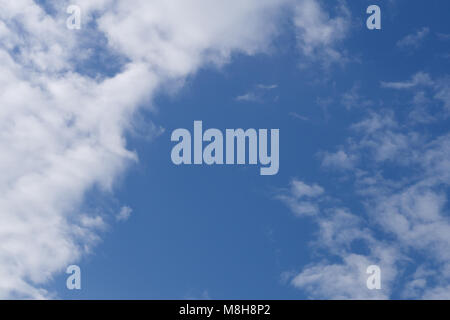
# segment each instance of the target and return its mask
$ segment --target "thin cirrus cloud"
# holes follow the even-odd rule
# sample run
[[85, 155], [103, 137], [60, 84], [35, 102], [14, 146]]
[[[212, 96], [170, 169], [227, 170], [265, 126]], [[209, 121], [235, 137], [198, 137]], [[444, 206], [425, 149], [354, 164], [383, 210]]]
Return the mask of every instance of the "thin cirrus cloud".
[[241, 102], [246, 102], [263, 103], [269, 100], [273, 101], [277, 99], [273, 97], [272, 91], [277, 88], [278, 88], [278, 84], [272, 84], [268, 85], [264, 84], [257, 84], [253, 90], [246, 93], [242, 95], [237, 96], [234, 101]]
[[423, 28], [414, 33], [408, 35], [398, 41], [396, 45], [400, 48], [417, 48], [421, 45], [424, 40], [428, 35], [430, 33], [430, 29], [427, 27], [423, 27]]

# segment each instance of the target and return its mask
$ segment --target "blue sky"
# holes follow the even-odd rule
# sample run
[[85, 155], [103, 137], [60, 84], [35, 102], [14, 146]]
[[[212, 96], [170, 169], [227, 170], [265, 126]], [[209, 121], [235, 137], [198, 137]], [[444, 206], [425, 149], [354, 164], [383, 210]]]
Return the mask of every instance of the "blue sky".
[[[257, 3], [250, 0], [247, 8], [230, 3], [230, 24], [224, 11], [223, 26], [204, 38], [212, 44], [192, 44], [174, 35], [175, 61], [169, 53], [152, 47], [161, 44], [150, 36], [141, 46], [132, 37], [142, 35], [138, 19], [126, 20], [135, 13], [118, 5], [115, 17], [109, 11], [113, 4], [79, 2], [90, 23], [70, 40], [68, 45], [80, 45], [88, 57], [61, 55], [61, 67], [43, 67], [33, 54], [15, 54], [5, 38], [0, 48], [11, 55], [18, 65], [48, 76], [50, 103], [74, 99], [88, 104], [86, 118], [72, 111], [80, 135], [61, 145], [81, 145], [86, 134], [95, 148], [109, 150], [90, 161], [72, 166], [93, 179], [79, 182], [79, 187], [66, 189], [79, 197], [59, 196], [70, 209], [51, 198], [56, 217], [67, 221], [55, 243], [69, 243], [67, 251], [76, 250], [75, 257], [58, 249], [48, 257], [62, 262], [51, 264], [32, 262], [33, 270], [51, 270], [44, 280], [27, 269], [14, 277], [61, 299], [217, 299], [450, 298], [450, 279], [448, 250], [450, 226], [448, 202], [450, 140], [448, 132], [450, 106], [449, 53], [450, 44], [449, 3], [442, 1], [326, 1], [301, 0]], [[202, 119], [204, 128], [280, 128], [280, 170], [276, 176], [260, 176], [258, 166], [175, 166], [170, 159], [172, 131], [178, 128], [193, 130], [193, 121]], [[82, 271], [82, 290], [66, 290], [66, 265], [78, 264]], [[366, 7], [376, 3], [382, 8], [382, 30], [366, 29]], [[365, 267], [378, 264], [382, 272], [382, 290], [367, 290]], [[50, 1], [38, 1], [56, 24], [67, 15], [55, 13], [61, 7]], [[130, 217], [118, 222], [115, 216], [124, 205], [132, 209]], [[13, 292], [36, 296], [34, 289], [7, 289], [4, 297]], [[164, 20], [156, 18], [144, 31], [166, 27]], [[68, 31], [64, 30], [41, 41], [59, 42]], [[134, 64], [137, 76], [126, 79], [128, 63]], [[29, 261], [28, 256], [11, 251], [16, 260]], [[71, 84], [74, 94], [57, 98]], [[70, 238], [65, 227], [81, 231]], [[61, 151], [57, 148], [40, 152], [59, 155]], [[126, 82], [112, 83], [122, 73]], [[315, 208], [314, 212], [303, 211], [304, 205]], [[13, 14], [4, 21], [19, 20]], [[141, 11], [156, 9], [142, 5]], [[202, 0], [192, 6], [201, 9]], [[168, 12], [178, 18], [177, 9]], [[256, 17], [247, 21], [249, 11]], [[310, 11], [311, 22], [303, 16]], [[39, 50], [28, 44], [31, 53]], [[46, 246], [36, 250], [51, 250]]]

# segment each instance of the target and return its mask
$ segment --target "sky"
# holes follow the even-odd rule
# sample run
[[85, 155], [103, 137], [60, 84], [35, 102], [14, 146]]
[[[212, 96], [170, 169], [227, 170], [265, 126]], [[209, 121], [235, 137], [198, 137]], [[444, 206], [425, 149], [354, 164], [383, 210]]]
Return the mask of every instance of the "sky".
[[[0, 299], [450, 299], [450, 228], [448, 196], [450, 180], [450, 25], [448, 21], [449, 3], [445, 1], [398, 1], [246, 0], [134, 1], [93, 0], [64, 1], [0, 0], [0, 171]], [[259, 165], [175, 165], [171, 159], [171, 132], [182, 127], [193, 133], [194, 121], [203, 121], [203, 129], [279, 129], [279, 171], [276, 175], [260, 176]], [[81, 290], [68, 290], [66, 267], [76, 264], [81, 268]], [[381, 30], [368, 30], [366, 7], [375, 4], [381, 8]], [[381, 289], [368, 290], [366, 269], [373, 264], [381, 269]], [[67, 29], [68, 5], [77, 5], [81, 10], [81, 29]]]

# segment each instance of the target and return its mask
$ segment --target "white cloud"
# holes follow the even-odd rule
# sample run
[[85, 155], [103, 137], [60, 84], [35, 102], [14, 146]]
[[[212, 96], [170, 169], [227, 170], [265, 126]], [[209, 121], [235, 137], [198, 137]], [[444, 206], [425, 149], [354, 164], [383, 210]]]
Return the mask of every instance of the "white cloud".
[[356, 144], [352, 144], [351, 148], [350, 157], [359, 157], [354, 153], [364, 151], [370, 155], [372, 160], [379, 162], [389, 161], [406, 163], [415, 157], [414, 147], [420, 146], [423, 141], [419, 135], [412, 131], [407, 133], [403, 132], [400, 126], [396, 120], [392, 111], [388, 110], [382, 110], [377, 113], [371, 112], [367, 118], [351, 126], [353, 130], [361, 134], [361, 140]]
[[348, 110], [359, 107], [368, 107], [372, 105], [373, 103], [372, 101], [363, 97], [359, 94], [359, 87], [358, 85], [354, 85], [351, 89], [343, 94], [342, 95], [341, 100], [341, 104], [345, 106], [347, 110]]
[[126, 206], [123, 206], [119, 212], [116, 216], [116, 220], [119, 221], [124, 221], [128, 220], [131, 215], [132, 211], [133, 211], [130, 207]]
[[450, 285], [446, 285], [448, 286], [439, 287], [431, 289], [424, 293], [423, 299], [428, 300], [449, 300], [450, 298]]
[[431, 78], [428, 73], [419, 72], [414, 75], [410, 81], [398, 82], [381, 82], [381, 86], [385, 88], [398, 89], [408, 89], [413, 88], [417, 86], [429, 86], [433, 85], [433, 82]]
[[297, 198], [308, 197], [312, 198], [313, 197], [317, 197], [323, 194], [324, 193], [324, 189], [318, 185], [316, 184], [312, 185], [308, 185], [301, 181], [297, 180], [293, 180], [291, 184], [292, 188], [291, 189], [292, 194]]
[[261, 89], [268, 90], [270, 90], [278, 88], [278, 85], [276, 84], [267, 85], [263, 84], [258, 84], [257, 87]]
[[[356, 216], [347, 211], [330, 209], [322, 205], [322, 212], [332, 212], [314, 217], [319, 227], [317, 245], [324, 248], [334, 256], [340, 257], [343, 262], [321, 262], [308, 266], [294, 278], [293, 284], [309, 293], [313, 298], [391, 298], [393, 283], [402, 290], [405, 297], [414, 298], [448, 298], [450, 283], [450, 255], [447, 250], [450, 245], [450, 222], [448, 218], [448, 193], [450, 182], [450, 137], [446, 134], [426, 142], [424, 137], [418, 138], [423, 143], [415, 144], [409, 139], [394, 148], [404, 149], [404, 155], [392, 158], [392, 152], [376, 143], [370, 145], [380, 156], [369, 158], [355, 171], [355, 188], [353, 192], [356, 199], [361, 196], [360, 200], [365, 209], [363, 214]], [[380, 265], [382, 271], [384, 288], [379, 295], [370, 292], [361, 285], [361, 271], [371, 263]], [[389, 121], [381, 121], [381, 116], [371, 117], [358, 127], [367, 130], [372, 137], [379, 136], [383, 137], [393, 135], [392, 131], [396, 126]], [[389, 159], [400, 170], [409, 170], [404, 180], [389, 181], [381, 175], [383, 162]], [[367, 135], [352, 143], [346, 151], [361, 154], [367, 146]], [[406, 263], [420, 271], [404, 284], [395, 275], [409, 276], [406, 269], [402, 268]], [[355, 253], [352, 244], [355, 240], [362, 242], [366, 248], [366, 253]], [[397, 128], [399, 135], [404, 137], [419, 136], [416, 132], [399, 132], [404, 129]], [[363, 149], [355, 148], [354, 143], [362, 145]]]
[[335, 168], [339, 169], [348, 170], [353, 168], [357, 160], [355, 156], [351, 154], [346, 153], [344, 150], [338, 150], [337, 152], [333, 153], [326, 152], [322, 153], [322, 166], [330, 168]]
[[[282, 8], [289, 0], [218, 1], [202, 0], [153, 1], [135, 0], [132, 5], [127, 1], [99, 0], [77, 0], [83, 13], [82, 30], [76, 32], [66, 29], [66, 8], [70, 1], [50, 1], [57, 13], [52, 17], [32, 0], [0, 1], [0, 62], [2, 69], [0, 76], [0, 127], [1, 176], [0, 181], [0, 277], [0, 298], [47, 298], [53, 295], [42, 289], [47, 281], [77, 260], [99, 240], [98, 231], [105, 227], [109, 217], [80, 210], [86, 196], [92, 188], [112, 193], [115, 180], [129, 165], [138, 160], [138, 156], [126, 148], [125, 132], [133, 129], [133, 118], [141, 105], [150, 103], [156, 91], [181, 82], [204, 66], [221, 66], [230, 61], [234, 53], [253, 54], [268, 51], [271, 47], [271, 39], [277, 35]], [[338, 10], [340, 16], [332, 18], [314, 0], [305, 0], [298, 3], [295, 19], [299, 46], [306, 57], [319, 60], [325, 65], [346, 60], [337, 47], [347, 34], [349, 13], [343, 5]], [[317, 203], [324, 191], [320, 186], [294, 183], [285, 200], [298, 215], [318, 214]], [[84, 66], [95, 49], [120, 58], [116, 69], [91, 76]]]
[[290, 112], [289, 115], [294, 118], [297, 119], [304, 121], [309, 121], [311, 120], [307, 117], [295, 112]]
[[342, 2], [337, 9], [337, 13], [335, 17], [331, 17], [326, 11], [323, 6], [319, 1], [311, 0], [302, 0], [296, 5], [294, 23], [297, 29], [297, 39], [299, 47], [304, 56], [316, 61], [320, 61], [324, 66], [328, 66], [334, 63], [341, 63], [346, 61], [347, 59], [338, 48], [339, 44], [347, 36], [350, 24], [350, 13], [347, 7]]
[[[90, 29], [94, 24], [83, 23], [79, 33], [65, 28], [66, 13], [63, 9], [68, 2], [52, 2], [58, 14], [50, 16], [32, 0], [0, 1], [0, 62], [1, 66], [0, 123], [2, 130], [0, 137], [0, 169], [2, 173], [0, 180], [0, 280], [0, 298], [47, 298], [53, 295], [42, 289], [46, 282], [68, 265], [76, 261], [99, 240], [97, 232], [105, 226], [109, 218], [86, 212], [80, 213], [80, 208], [87, 193], [94, 188], [111, 193], [116, 177], [139, 158], [127, 149], [124, 133], [132, 128], [132, 120], [140, 105], [148, 103], [157, 89], [164, 85], [179, 81], [206, 65], [219, 66], [229, 61], [234, 52], [249, 54], [266, 51], [270, 46], [270, 41], [277, 31], [277, 20], [283, 1], [193, 1], [135, 1], [132, 6], [126, 1], [79, 1], [85, 19], [96, 19], [98, 30]], [[113, 74], [106, 73], [94, 78], [77, 69], [89, 58], [91, 50], [103, 50], [121, 57], [124, 62]], [[97, 40], [103, 37], [107, 43]]]
[[434, 98], [440, 101], [443, 105], [446, 111], [446, 115], [447, 117], [450, 113], [450, 78], [446, 76], [446, 78], [438, 80], [434, 86], [435, 92]]
[[256, 94], [254, 92], [250, 92], [236, 97], [235, 100], [239, 102], [262, 102], [261, 97], [260, 97]]
[[397, 42], [397, 46], [403, 48], [409, 47], [418, 48], [426, 36], [429, 34], [430, 30], [428, 27], [424, 27], [416, 32], [417, 33], [410, 34], [406, 36]]
[[235, 100], [239, 102], [249, 102], [262, 103], [269, 100], [273, 100], [272, 101], [277, 99], [277, 97], [274, 98], [272, 92], [274, 89], [278, 88], [278, 85], [274, 84], [268, 85], [261, 84], [257, 84], [254, 89], [242, 95], [236, 97]]
[[350, 254], [344, 258], [343, 264], [317, 264], [306, 268], [292, 280], [292, 284], [296, 287], [304, 289], [309, 293], [309, 297], [313, 299], [370, 299], [384, 299], [388, 298], [384, 290], [368, 290], [366, 286], [367, 277], [366, 268], [373, 263], [365, 257], [360, 255]]
[[291, 182], [291, 186], [289, 190], [277, 195], [276, 198], [280, 200], [286, 204], [290, 208], [292, 212], [298, 216], [306, 216], [315, 215], [319, 213], [319, 208], [316, 202], [317, 198], [323, 194], [324, 192], [323, 188], [316, 184], [312, 185], [308, 185], [301, 181], [294, 178]]
[[[336, 206], [336, 202], [321, 201], [320, 210], [311, 216], [319, 229], [314, 246], [316, 256], [324, 250], [327, 258], [306, 266], [294, 278], [292, 284], [301, 289], [314, 298], [390, 298], [399, 291], [401, 295], [394, 297], [433, 299], [448, 298], [450, 285], [450, 255], [448, 251], [450, 244], [450, 225], [448, 205], [448, 192], [450, 188], [450, 134], [434, 130], [433, 126], [437, 122], [445, 128], [448, 115], [448, 77], [434, 79], [426, 73], [417, 73], [411, 80], [394, 83], [384, 83], [383, 87], [406, 90], [414, 96], [413, 103], [406, 103], [401, 112], [395, 113], [395, 109], [369, 111], [363, 120], [351, 126], [351, 135], [344, 146], [340, 146], [335, 153], [324, 152], [322, 165], [352, 169], [342, 172], [342, 178], [355, 181], [353, 187], [345, 191], [352, 196], [352, 204], [359, 203], [363, 209], [356, 213]], [[367, 279], [364, 269], [369, 263], [381, 266], [383, 290], [377, 294], [369, 291], [362, 282], [361, 276]], [[425, 115], [434, 117], [433, 123], [426, 122], [420, 123], [427, 129], [419, 132], [415, 123], [406, 121], [420, 106]], [[295, 204], [296, 198], [291, 195], [289, 204]], [[429, 106], [441, 106], [434, 109], [435, 113], [431, 113]], [[291, 210], [295, 213], [295, 206], [291, 205]], [[356, 242], [360, 248], [353, 247]]]
[[111, 46], [115, 48], [134, 61], [146, 62], [151, 70], [166, 77], [183, 77], [197, 70], [200, 66], [210, 63], [220, 65], [229, 61], [231, 52], [235, 51], [250, 54], [266, 50], [270, 43], [267, 39], [276, 34], [278, 9], [283, 5], [284, 1], [278, 1], [268, 0], [243, 2], [234, 0], [225, 2], [202, 0], [198, 0], [194, 2], [178, 1], [153, 1], [137, 0], [131, 7], [127, 1], [120, 1], [114, 9], [107, 12], [98, 20], [100, 29], [105, 33]]
[[[445, 112], [443, 116], [447, 117], [450, 113], [450, 81], [448, 75], [442, 78], [434, 79], [427, 73], [423, 72], [418, 72], [413, 76], [411, 80], [398, 82], [381, 82], [381, 87], [386, 88], [401, 90], [413, 89], [417, 90], [419, 86], [422, 91], [415, 91], [415, 96], [413, 102], [415, 105], [424, 106], [428, 101], [425, 97], [425, 92], [422, 90], [429, 90], [431, 98], [441, 103], [444, 108]], [[422, 108], [418, 110], [428, 118], [432, 116], [428, 112]], [[422, 94], [422, 97], [419, 95]]]
[[[361, 217], [351, 213], [347, 208], [327, 208], [325, 203], [322, 211], [316, 211], [314, 215], [309, 215], [320, 228], [317, 233], [318, 237], [313, 243], [313, 248], [327, 251], [331, 260], [323, 259], [319, 262], [305, 266], [302, 271], [296, 274], [291, 272], [283, 274], [291, 279], [291, 284], [305, 292], [309, 298], [318, 299], [385, 299], [389, 297], [392, 287], [392, 282], [396, 274], [395, 263], [397, 259], [397, 252], [395, 248], [388, 247], [376, 239], [367, 221]], [[286, 201], [286, 196], [282, 195], [279, 199], [288, 204], [293, 213], [297, 213], [297, 207], [293, 203], [303, 196], [309, 196], [315, 198], [324, 193], [324, 189], [318, 186], [312, 187], [297, 180], [293, 180], [299, 185], [297, 196], [292, 196]], [[366, 285], [367, 277], [367, 267], [374, 264], [379, 265], [382, 271], [382, 277], [383, 281], [382, 290], [369, 290]], [[368, 252], [364, 254], [352, 253], [353, 245], [357, 241], [367, 246]], [[295, 190], [291, 190], [291, 194], [295, 194]], [[297, 188], [291, 184], [291, 189]], [[313, 204], [311, 198], [308, 203]], [[339, 261], [332, 261], [335, 257]], [[321, 200], [316, 198], [316, 202]]]

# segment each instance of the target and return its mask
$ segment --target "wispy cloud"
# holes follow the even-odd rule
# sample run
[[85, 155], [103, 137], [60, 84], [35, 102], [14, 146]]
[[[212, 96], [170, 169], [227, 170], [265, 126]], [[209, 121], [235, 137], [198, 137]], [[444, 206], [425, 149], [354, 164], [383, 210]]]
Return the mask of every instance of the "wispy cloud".
[[304, 121], [308, 121], [311, 120], [307, 117], [299, 114], [295, 112], [290, 112], [289, 115], [294, 118], [297, 119]]
[[417, 48], [422, 44], [423, 40], [427, 37], [430, 32], [430, 30], [428, 27], [424, 27], [416, 32], [408, 35], [403, 38], [397, 42], [397, 46], [401, 48]]
[[262, 102], [262, 101], [261, 97], [253, 92], [249, 92], [249, 93], [244, 94], [236, 97], [235, 100], [239, 102]]
[[262, 84], [258, 84], [257, 87], [261, 89], [268, 90], [270, 90], [278, 88], [278, 85], [276, 84], [266, 85]]
[[450, 34], [442, 33], [437, 33], [438, 39], [439, 39], [443, 41], [449, 41], [450, 39]]
[[130, 217], [132, 212], [133, 212], [132, 208], [131, 208], [127, 206], [123, 206], [119, 212], [116, 216], [116, 220], [119, 221], [127, 221]]
[[235, 100], [239, 102], [246, 102], [263, 103], [269, 101], [275, 101], [277, 98], [277, 96], [272, 96], [274, 95], [270, 92], [279, 87], [278, 86], [277, 84], [272, 84], [268, 85], [264, 84], [258, 84], [256, 85], [255, 85], [254, 89], [242, 95], [236, 96]]
[[[407, 280], [395, 284], [396, 289], [400, 291], [400, 297], [417, 298], [450, 298], [450, 273], [448, 267], [450, 260], [448, 249], [450, 242], [450, 222], [448, 218], [448, 191], [450, 187], [450, 134], [444, 134], [431, 137], [416, 130], [405, 122], [400, 125], [393, 111], [370, 111], [366, 118], [352, 126], [353, 137], [331, 159], [345, 163], [352, 157], [365, 160], [352, 163], [353, 169], [342, 173], [347, 178], [353, 174], [354, 184], [352, 192], [354, 201], [360, 201], [363, 211], [356, 214], [347, 209], [325, 201], [321, 202], [321, 210], [309, 216], [319, 226], [318, 239], [314, 242], [317, 247], [328, 252], [330, 256], [340, 257], [337, 262], [332, 259], [320, 260], [304, 267], [291, 281], [293, 285], [303, 290], [312, 298], [351, 299], [385, 299], [393, 296], [393, 279], [400, 277]], [[379, 264], [383, 275], [383, 290], [367, 290], [365, 282], [367, 278], [365, 271], [370, 264]], [[391, 180], [383, 169], [387, 166], [404, 172], [403, 178]], [[292, 212], [296, 212], [294, 191], [288, 199]], [[355, 251], [352, 244], [356, 241], [363, 244], [364, 252]]]
[[411, 80], [400, 82], [386, 82], [382, 81], [381, 86], [385, 88], [398, 89], [408, 89], [413, 88], [420, 85], [425, 86], [429, 86], [433, 85], [433, 82], [429, 74], [421, 72], [419, 72], [414, 75]]
[[359, 94], [360, 89], [359, 85], [354, 85], [350, 90], [342, 94], [341, 99], [341, 104], [346, 107], [347, 111], [348, 110], [359, 107], [367, 107], [373, 105], [373, 101], [369, 99], [363, 97]]
[[[424, 90], [428, 90], [430, 99], [438, 102], [442, 105], [445, 112], [442, 116], [447, 117], [450, 115], [450, 80], [448, 76], [436, 79], [433, 79], [428, 73], [418, 72], [410, 80], [398, 82], [381, 82], [382, 88], [387, 88], [401, 90], [415, 89], [420, 88], [420, 91], [415, 91], [413, 103], [416, 107], [424, 104], [430, 101], [430, 100], [426, 98]], [[428, 117], [433, 115], [429, 114], [424, 114]], [[423, 110], [420, 112], [423, 114]]]

